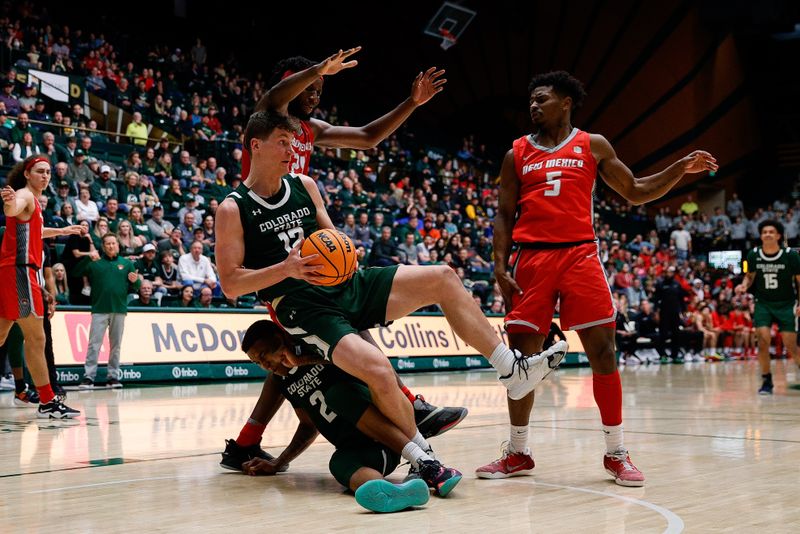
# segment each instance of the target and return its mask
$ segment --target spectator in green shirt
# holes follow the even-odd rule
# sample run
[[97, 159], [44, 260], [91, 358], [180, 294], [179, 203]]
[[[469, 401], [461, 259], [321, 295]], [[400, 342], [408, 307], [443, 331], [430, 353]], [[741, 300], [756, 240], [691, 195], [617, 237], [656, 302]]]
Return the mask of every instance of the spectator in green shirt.
[[115, 234], [109, 232], [102, 238], [103, 253], [99, 259], [91, 262], [87, 257], [76, 266], [77, 276], [86, 275], [92, 284], [91, 299], [91, 322], [88, 346], [85, 363], [85, 375], [78, 388], [86, 390], [93, 389], [97, 371], [99, 351], [107, 329], [109, 333], [110, 351], [107, 377], [107, 385], [113, 388], [121, 388], [120, 375], [120, 351], [125, 319], [127, 312], [127, 299], [130, 286], [135, 292], [140, 287], [141, 281], [131, 260], [119, 256], [119, 242]]
[[118, 196], [117, 185], [111, 181], [111, 168], [107, 165], [101, 165], [100, 170], [100, 175], [99, 179], [94, 181], [90, 186], [91, 198], [98, 206], [101, 212], [110, 199], [117, 200]]

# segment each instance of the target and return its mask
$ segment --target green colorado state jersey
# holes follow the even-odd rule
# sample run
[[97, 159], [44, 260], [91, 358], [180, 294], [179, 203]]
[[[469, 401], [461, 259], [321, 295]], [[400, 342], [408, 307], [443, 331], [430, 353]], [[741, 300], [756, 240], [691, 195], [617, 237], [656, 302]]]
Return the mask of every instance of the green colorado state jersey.
[[[327, 401], [326, 397], [330, 388], [338, 384], [359, 384], [365, 387], [363, 383], [333, 365], [317, 364], [293, 368], [286, 377], [274, 375], [284, 396], [294, 408], [302, 410], [310, 417], [320, 434], [336, 447], [353, 447], [370, 445], [375, 443], [359, 430], [343, 416], [333, 411]], [[352, 400], [340, 399], [348, 404], [359, 405], [365, 401], [354, 397]]]
[[755, 278], [750, 289], [756, 299], [774, 302], [797, 301], [797, 289], [795, 283], [795, 276], [800, 274], [800, 254], [788, 248], [781, 249], [775, 254], [771, 256], [766, 255], [760, 247], [756, 247], [749, 252], [747, 258], [747, 272], [755, 273]]
[[[288, 174], [283, 176], [280, 191], [270, 198], [263, 198], [255, 193], [243, 183], [227, 196], [237, 202], [244, 235], [245, 254], [243, 266], [249, 269], [259, 269], [280, 263], [285, 260], [293, 246], [305, 237], [319, 229], [316, 217], [316, 208], [299, 175]], [[258, 293], [262, 299], [270, 300], [299, 288], [307, 286], [306, 282], [289, 278]]]

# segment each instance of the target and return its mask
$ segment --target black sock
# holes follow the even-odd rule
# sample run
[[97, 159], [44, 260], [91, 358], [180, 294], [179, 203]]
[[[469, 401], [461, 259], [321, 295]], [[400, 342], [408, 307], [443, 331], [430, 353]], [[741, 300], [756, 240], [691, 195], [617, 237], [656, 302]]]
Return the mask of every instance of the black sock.
[[769, 380], [770, 382], [772, 381], [772, 377], [771, 373], [765, 373], [767, 374], [762, 374], [762, 378], [765, 380]]
[[19, 394], [26, 390], [27, 385], [24, 380], [24, 377], [23, 379], [19, 379], [15, 378], [15, 385], [16, 393]]

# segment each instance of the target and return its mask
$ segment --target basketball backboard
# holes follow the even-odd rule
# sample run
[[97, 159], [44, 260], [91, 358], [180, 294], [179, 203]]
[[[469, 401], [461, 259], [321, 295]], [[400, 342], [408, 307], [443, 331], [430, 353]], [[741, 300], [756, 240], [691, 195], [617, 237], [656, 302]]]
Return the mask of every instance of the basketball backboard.
[[471, 10], [453, 3], [445, 2], [429, 22], [424, 31], [426, 35], [443, 39], [441, 47], [446, 50], [456, 43], [457, 39], [462, 35], [464, 31], [476, 14], [476, 11]]

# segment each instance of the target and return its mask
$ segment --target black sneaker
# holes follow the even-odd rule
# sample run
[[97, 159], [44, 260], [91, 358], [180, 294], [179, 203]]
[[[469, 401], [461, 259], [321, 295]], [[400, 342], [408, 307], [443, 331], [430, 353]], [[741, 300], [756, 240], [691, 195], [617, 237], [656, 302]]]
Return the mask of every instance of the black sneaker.
[[441, 497], [446, 497], [454, 488], [462, 478], [462, 474], [458, 471], [454, 469], [445, 467], [437, 460], [428, 460], [421, 462], [419, 468], [420, 477], [424, 480], [430, 489], [433, 489], [435, 494]]
[[[242, 464], [254, 458], [260, 458], [268, 460], [274, 460], [275, 458], [260, 447], [260, 439], [256, 444], [246, 447], [239, 446], [234, 439], [226, 440], [226, 447], [224, 452], [222, 452], [222, 460], [219, 465], [226, 469], [237, 471], [242, 471]], [[285, 472], [289, 467], [288, 463], [279, 470], [279, 472]]]
[[15, 393], [13, 401], [14, 406], [19, 407], [35, 407], [40, 403], [40, 399], [38, 393], [32, 389], [26, 383], [26, 389], [19, 393]]
[[773, 385], [772, 378], [771, 374], [765, 374], [767, 375], [762, 375], [763, 381], [761, 388], [757, 391], [759, 395], [773, 395]]
[[109, 378], [106, 383], [106, 386], [113, 389], [119, 389], [123, 388], [123, 385], [118, 379], [114, 378]]
[[48, 403], [39, 405], [37, 417], [42, 418], [53, 418], [57, 419], [72, 418], [79, 416], [81, 412], [64, 405], [62, 397], [57, 396]]
[[85, 376], [79, 384], [78, 389], [81, 390], [93, 390], [94, 388], [94, 381], [93, 379]]
[[468, 414], [468, 409], [464, 407], [436, 407], [427, 402], [421, 395], [417, 395], [413, 405], [416, 425], [419, 431], [422, 435], [426, 439], [440, 435], [459, 424]]

